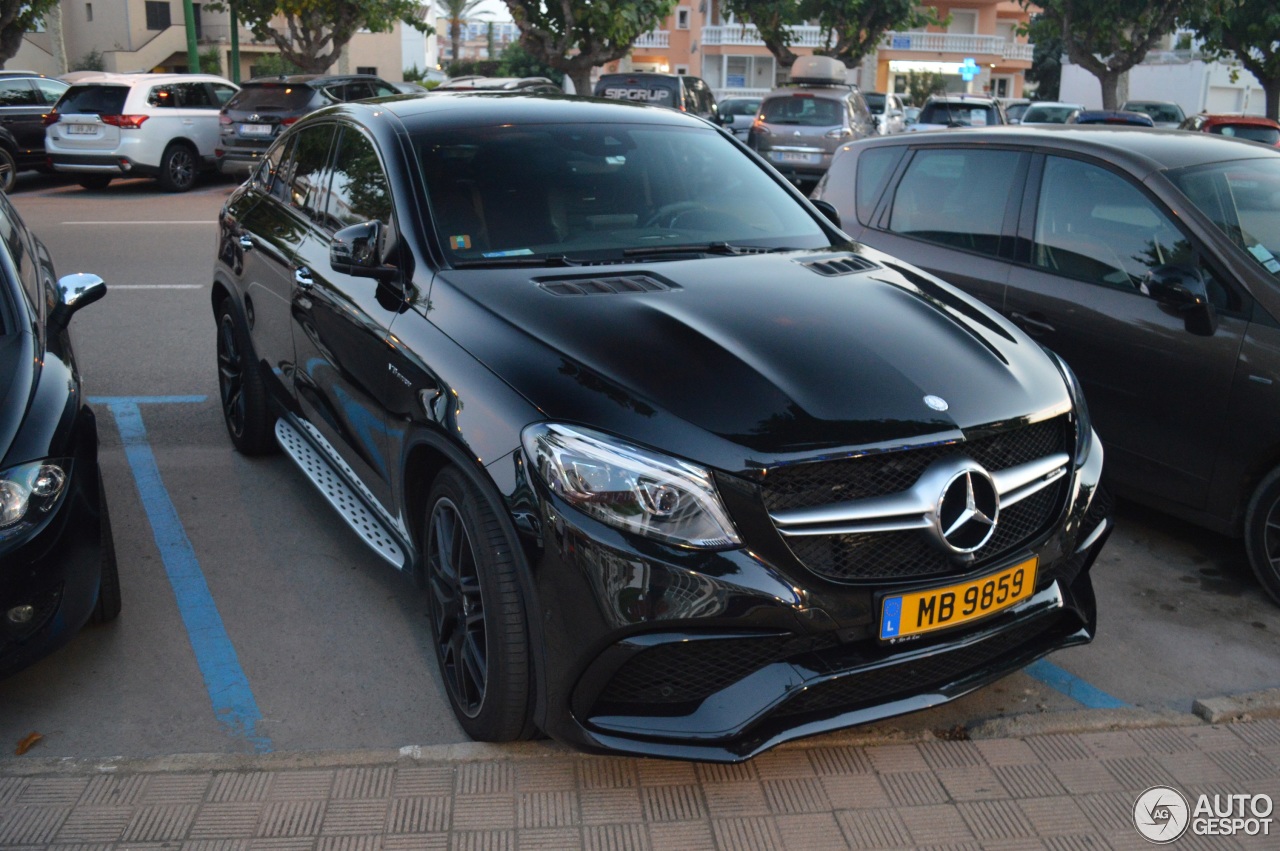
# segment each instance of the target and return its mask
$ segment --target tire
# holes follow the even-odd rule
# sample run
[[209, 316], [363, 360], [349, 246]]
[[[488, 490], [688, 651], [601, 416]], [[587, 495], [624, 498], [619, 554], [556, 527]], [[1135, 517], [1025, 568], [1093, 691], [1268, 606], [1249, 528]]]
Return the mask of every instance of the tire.
[[1262, 587], [1276, 603], [1280, 605], [1280, 468], [1276, 468], [1263, 478], [1252, 495], [1245, 515], [1245, 544], [1249, 562]]
[[194, 186], [197, 176], [199, 163], [195, 153], [192, 149], [181, 143], [171, 143], [165, 150], [161, 160], [158, 179], [161, 186], [167, 192], [186, 192]]
[[17, 166], [13, 153], [0, 145], [0, 190], [7, 194], [11, 192], [16, 184]]
[[503, 742], [528, 738], [532, 734], [530, 658], [526, 612], [518, 584], [514, 547], [488, 500], [454, 467], [440, 471], [428, 497], [424, 530], [426, 583], [433, 642], [449, 702], [460, 724], [473, 740]]
[[117, 561], [112, 530], [104, 488], [99, 474], [99, 485], [100, 545], [101, 549], [100, 580], [98, 599], [90, 619], [91, 624], [102, 624], [115, 620], [120, 613], [122, 604]]
[[111, 182], [113, 178], [108, 175], [88, 175], [77, 178], [77, 183], [83, 188], [89, 190], [101, 190], [106, 188]]
[[238, 315], [232, 307], [230, 300], [226, 299], [220, 304], [217, 315], [217, 354], [220, 401], [227, 430], [233, 444], [240, 453], [251, 456], [270, 454], [278, 447], [274, 437], [275, 416], [270, 412], [265, 386], [256, 361], [248, 335]]

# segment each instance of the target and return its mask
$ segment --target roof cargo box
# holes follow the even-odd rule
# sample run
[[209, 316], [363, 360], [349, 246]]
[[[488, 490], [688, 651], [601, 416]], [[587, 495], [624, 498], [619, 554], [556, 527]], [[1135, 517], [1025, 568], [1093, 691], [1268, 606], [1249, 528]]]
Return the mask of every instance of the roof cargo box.
[[802, 84], [821, 85], [846, 84], [847, 69], [843, 63], [836, 58], [821, 56], [803, 56], [797, 58], [790, 69], [790, 82]]

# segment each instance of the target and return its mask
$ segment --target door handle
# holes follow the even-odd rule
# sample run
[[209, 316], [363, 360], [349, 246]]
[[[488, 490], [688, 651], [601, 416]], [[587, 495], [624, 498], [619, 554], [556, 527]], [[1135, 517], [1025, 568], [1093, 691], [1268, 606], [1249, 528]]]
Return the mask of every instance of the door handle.
[[297, 285], [303, 289], [311, 289], [314, 285], [314, 281], [308, 268], [304, 266], [296, 268], [294, 272], [294, 279]]
[[1025, 331], [1032, 336], [1056, 333], [1056, 327], [1042, 318], [1039, 318], [1018, 312], [1010, 312], [1010, 318]]
[[248, 235], [241, 235], [238, 240], [240, 247], [244, 250], [252, 250], [255, 246], [254, 241]]

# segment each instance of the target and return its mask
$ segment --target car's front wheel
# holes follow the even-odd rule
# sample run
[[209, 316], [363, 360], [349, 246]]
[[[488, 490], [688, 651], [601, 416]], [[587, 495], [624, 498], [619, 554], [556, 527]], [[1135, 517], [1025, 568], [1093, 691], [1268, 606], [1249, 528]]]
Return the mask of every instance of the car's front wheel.
[[0, 145], [0, 191], [7, 193], [11, 192], [16, 183], [17, 167], [13, 153], [6, 148]]
[[198, 169], [198, 163], [195, 153], [184, 144], [174, 143], [168, 146], [163, 154], [160, 166], [159, 179], [162, 188], [170, 192], [184, 192], [190, 190], [195, 182]]
[[265, 386], [254, 358], [248, 334], [232, 306], [230, 299], [224, 299], [220, 306], [217, 315], [218, 326], [216, 342], [220, 399], [227, 431], [237, 450], [246, 455], [260, 455], [275, 450], [274, 429], [275, 417], [270, 413]]
[[1276, 468], [1263, 478], [1255, 490], [1247, 508], [1245, 520], [1245, 540], [1248, 559], [1263, 588], [1276, 602], [1280, 604], [1280, 468]]
[[530, 724], [530, 656], [525, 608], [518, 584], [514, 548], [488, 499], [458, 470], [448, 467], [437, 476], [428, 499], [425, 522], [425, 566], [430, 618], [438, 661], [448, 698], [459, 723], [471, 738], [482, 741], [510, 741], [528, 737], [532, 732]]

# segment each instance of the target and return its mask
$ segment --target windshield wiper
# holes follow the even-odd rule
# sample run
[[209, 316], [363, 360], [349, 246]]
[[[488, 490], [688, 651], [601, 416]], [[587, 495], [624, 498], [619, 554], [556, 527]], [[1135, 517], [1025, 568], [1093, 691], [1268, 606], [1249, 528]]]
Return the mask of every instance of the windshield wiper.
[[770, 248], [755, 246], [739, 246], [724, 242], [677, 245], [662, 245], [628, 248], [622, 252], [625, 257], [651, 256], [679, 254], [690, 255], [704, 255], [709, 254], [731, 256], [769, 253], [793, 250], [789, 248]]
[[534, 256], [513, 256], [470, 258], [453, 261], [452, 266], [456, 268], [495, 268], [537, 266], [542, 267], [569, 267], [589, 265], [589, 261], [573, 258], [563, 255], [551, 255], [542, 257]]

